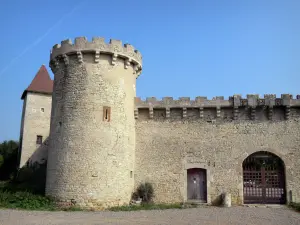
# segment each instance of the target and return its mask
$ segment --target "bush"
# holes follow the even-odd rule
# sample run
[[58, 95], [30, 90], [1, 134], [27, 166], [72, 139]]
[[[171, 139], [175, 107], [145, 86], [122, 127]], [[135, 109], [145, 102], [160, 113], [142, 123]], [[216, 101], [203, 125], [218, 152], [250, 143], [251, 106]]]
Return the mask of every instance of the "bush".
[[[2, 157], [3, 162], [1, 163], [0, 161], [0, 180], [1, 180], [5, 181], [10, 179], [11, 175], [13, 175], [15, 172], [17, 168], [18, 162], [18, 142], [10, 140], [11, 141], [5, 141], [1, 143], [0, 144], [0, 154], [3, 158]], [[0, 160], [1, 162], [1, 158]]]
[[53, 210], [55, 209], [55, 205], [53, 201], [49, 198], [39, 195], [35, 195], [29, 192], [17, 192], [3, 191], [0, 195], [0, 207], [17, 209], [38, 210]]
[[153, 197], [154, 197], [154, 190], [152, 186], [152, 184], [151, 184], [147, 182], [146, 183], [140, 184], [137, 189], [136, 193], [133, 195], [138, 196], [142, 199], [143, 202], [147, 203], [151, 202]]
[[28, 186], [24, 185], [17, 185], [11, 182], [0, 182], [0, 208], [20, 209], [31, 210], [40, 210], [55, 211], [53, 210], [59, 211], [63, 210], [64, 211], [78, 211], [82, 209], [72, 205], [71, 206], [63, 207], [56, 202], [55, 200], [50, 197], [45, 197], [44, 195], [33, 193], [32, 189], [28, 189]]
[[24, 167], [20, 169], [17, 176], [15, 181], [19, 183], [25, 182], [30, 180], [33, 175], [33, 171], [34, 172], [32, 168], [26, 167]]
[[0, 208], [26, 209], [27, 210], [61, 210], [71, 211], [78, 210], [75, 206], [66, 208], [62, 208], [57, 205], [55, 201], [48, 197], [44, 197], [45, 191], [46, 173], [46, 169], [47, 165], [46, 162], [42, 164], [34, 163], [36, 164], [28, 164], [19, 170], [15, 177], [9, 181], [0, 182]]
[[289, 206], [297, 211], [299, 211], [300, 213], [300, 203], [291, 202], [290, 204], [289, 202]]
[[47, 165], [46, 162], [42, 164], [40, 164], [36, 163], [31, 165], [28, 164], [20, 169], [14, 178], [13, 177], [10, 181], [6, 181], [4, 185], [0, 186], [0, 191], [19, 192], [29, 192], [35, 194], [44, 195], [45, 193], [46, 173], [46, 169]]

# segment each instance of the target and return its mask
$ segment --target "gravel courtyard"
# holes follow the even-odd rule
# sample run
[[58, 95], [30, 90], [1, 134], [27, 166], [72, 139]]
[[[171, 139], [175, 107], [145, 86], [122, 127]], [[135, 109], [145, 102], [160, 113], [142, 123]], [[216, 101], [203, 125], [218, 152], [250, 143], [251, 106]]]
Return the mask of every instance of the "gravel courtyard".
[[300, 224], [300, 213], [295, 212], [286, 208], [260, 208], [238, 207], [227, 208], [207, 207], [198, 208], [179, 210], [173, 210], [175, 209], [159, 211], [158, 210], [148, 211], [118, 212], [44, 212], [8, 210], [0, 210], [0, 225], [76, 225], [124, 224], [128, 225], [135, 224], [143, 224], [148, 225], [158, 224], [162, 225], [167, 224], [177, 225], [181, 224], [185, 225], [190, 224], [203, 224], [234, 225], [285, 225]]

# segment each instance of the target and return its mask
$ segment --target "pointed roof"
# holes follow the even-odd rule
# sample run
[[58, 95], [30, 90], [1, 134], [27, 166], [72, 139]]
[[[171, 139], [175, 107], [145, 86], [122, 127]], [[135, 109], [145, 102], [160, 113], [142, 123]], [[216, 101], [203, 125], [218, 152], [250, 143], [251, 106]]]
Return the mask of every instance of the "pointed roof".
[[24, 98], [28, 91], [29, 92], [41, 93], [48, 94], [52, 94], [53, 88], [53, 79], [52, 81], [45, 66], [46, 65], [42, 65], [36, 75], [27, 89], [25, 89], [22, 95], [21, 99], [25, 99]]

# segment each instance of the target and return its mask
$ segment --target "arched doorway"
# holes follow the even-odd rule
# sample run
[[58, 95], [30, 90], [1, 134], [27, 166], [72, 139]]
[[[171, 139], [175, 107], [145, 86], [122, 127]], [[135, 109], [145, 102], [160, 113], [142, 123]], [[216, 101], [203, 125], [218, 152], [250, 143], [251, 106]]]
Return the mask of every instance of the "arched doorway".
[[197, 168], [192, 168], [187, 170], [187, 199], [201, 202], [207, 202], [207, 176], [206, 171], [205, 169]]
[[244, 160], [243, 165], [243, 187], [244, 203], [247, 204], [285, 204], [286, 200], [285, 179], [284, 163], [279, 157], [272, 153], [263, 151], [261, 151], [252, 154]]

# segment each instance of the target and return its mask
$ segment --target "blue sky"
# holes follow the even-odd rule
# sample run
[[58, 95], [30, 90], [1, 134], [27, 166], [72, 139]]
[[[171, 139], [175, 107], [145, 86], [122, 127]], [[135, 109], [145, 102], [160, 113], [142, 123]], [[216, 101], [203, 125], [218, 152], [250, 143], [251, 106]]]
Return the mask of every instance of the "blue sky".
[[90, 41], [93, 36], [103, 36], [108, 40], [114, 38], [130, 43], [140, 50], [143, 56], [143, 72], [137, 82], [137, 96], [144, 98], [153, 96], [160, 98], [165, 96], [184, 97], [206, 96], [210, 98], [222, 95], [226, 98], [234, 94], [274, 94], [290, 93], [294, 95], [299, 94], [300, 62], [300, 0], [253, 0], [249, 1], [239, 0], [125, 0], [113, 0], [109, 1], [89, 0], [40, 1], [36, 0], [2, 0], [0, 11], [1, 43], [0, 66], [0, 99], [1, 103], [0, 118], [0, 141], [19, 138], [20, 121], [22, 107], [21, 94], [31, 81], [42, 64], [46, 65], [52, 77], [52, 73], [48, 66], [51, 47], [62, 40], [79, 36], [86, 36]]

